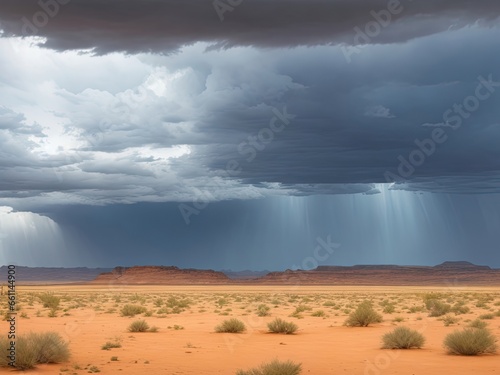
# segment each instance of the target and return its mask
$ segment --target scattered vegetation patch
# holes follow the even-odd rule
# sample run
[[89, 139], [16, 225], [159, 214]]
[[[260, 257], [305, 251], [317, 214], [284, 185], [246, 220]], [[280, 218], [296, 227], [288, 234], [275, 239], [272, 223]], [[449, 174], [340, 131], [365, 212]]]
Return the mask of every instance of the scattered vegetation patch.
[[271, 333], [293, 334], [297, 331], [298, 327], [295, 323], [291, 322], [284, 321], [284, 320], [280, 318], [275, 318], [272, 322], [268, 323], [268, 328]]
[[257, 308], [257, 315], [261, 317], [268, 316], [270, 315], [270, 307], [264, 304], [260, 304]]
[[417, 331], [408, 328], [408, 327], [401, 326], [396, 328], [392, 331], [385, 334], [382, 338], [383, 345], [382, 348], [387, 349], [403, 349], [420, 348], [425, 344], [425, 339], [423, 335]]
[[478, 319], [473, 320], [475, 321], [470, 322], [468, 326], [472, 328], [474, 328], [483, 329], [487, 327], [487, 323], [482, 320]]
[[494, 318], [494, 314], [492, 313], [486, 313], [488, 314], [483, 314], [479, 316], [479, 319], [486, 320], [490, 320]]
[[52, 309], [54, 310], [58, 308], [60, 303], [60, 297], [53, 295], [55, 294], [49, 293], [45, 293], [38, 295], [38, 296], [43, 306], [43, 307]]
[[370, 301], [364, 301], [359, 304], [355, 311], [351, 312], [349, 316], [344, 323], [343, 325], [355, 327], [353, 326], [365, 327], [370, 324], [382, 322], [382, 316], [375, 311]]
[[328, 315], [322, 310], [318, 310], [314, 311], [311, 315], [311, 316], [316, 317], [325, 317]]
[[150, 328], [148, 323], [144, 320], [138, 320], [133, 322], [129, 325], [128, 330], [130, 332], [147, 332]]
[[445, 326], [450, 326], [450, 325], [458, 323], [459, 319], [451, 315], [446, 315], [441, 319], [444, 323]]
[[245, 331], [246, 329], [245, 324], [241, 321], [235, 318], [231, 318], [233, 319], [226, 320], [224, 321], [219, 325], [215, 327], [215, 331], [219, 333], [240, 333]]
[[146, 308], [142, 306], [126, 304], [126, 305], [122, 307], [121, 311], [121, 315], [124, 316], [128, 316], [133, 317], [136, 315], [146, 312]]
[[457, 315], [466, 314], [470, 312], [470, 308], [467, 306], [466, 306], [464, 301], [460, 301], [456, 303], [455, 303], [451, 309], [451, 311], [455, 313]]
[[301, 372], [301, 364], [297, 364], [291, 361], [285, 361], [273, 360], [272, 362], [266, 363], [259, 366], [259, 367], [248, 370], [241, 370], [237, 371], [236, 375], [299, 375]]
[[463, 329], [462, 331], [456, 331], [445, 337], [444, 344], [450, 354], [471, 356], [476, 355], [494, 353], [496, 350], [496, 341], [494, 336], [490, 332], [490, 331], [484, 328], [469, 328], [471, 327]]
[[429, 311], [429, 316], [432, 317], [439, 317], [448, 314], [451, 310], [451, 305], [448, 304], [436, 299], [430, 299], [426, 301], [426, 307]]
[[[16, 369], [21, 370], [33, 369], [37, 364], [60, 363], [68, 360], [70, 356], [68, 345], [61, 337], [58, 333], [54, 332], [36, 333], [31, 332], [25, 335], [21, 335], [17, 336], [16, 345]], [[10, 342], [5, 336], [0, 339], [0, 352], [7, 353], [10, 346]], [[5, 355], [0, 355], [0, 367], [7, 367], [10, 359]]]
[[116, 341], [114, 342], [109, 341], [102, 345], [101, 348], [103, 350], [109, 350], [113, 348], [121, 348], [122, 344]]

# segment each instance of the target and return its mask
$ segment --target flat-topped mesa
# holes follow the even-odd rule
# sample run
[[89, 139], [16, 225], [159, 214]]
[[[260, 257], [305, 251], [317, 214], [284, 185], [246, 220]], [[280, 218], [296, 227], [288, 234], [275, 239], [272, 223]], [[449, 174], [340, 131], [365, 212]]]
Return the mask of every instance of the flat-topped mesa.
[[181, 285], [204, 284], [226, 284], [230, 279], [224, 273], [212, 270], [184, 269], [180, 269], [174, 266], [135, 266], [133, 267], [116, 267], [111, 272], [103, 273], [96, 277], [93, 283], [103, 284], [119, 282], [121, 284], [150, 284]]
[[446, 269], [450, 269], [450, 268], [454, 269], [475, 270], [490, 270], [492, 269], [488, 266], [484, 266], [476, 265], [472, 263], [465, 261], [446, 261], [434, 267], [435, 268]]
[[445, 286], [464, 285], [500, 285], [500, 269], [492, 269], [487, 266], [478, 266], [468, 262], [446, 262], [436, 266], [411, 266], [389, 265], [366, 265], [344, 266], [319, 266], [312, 270], [298, 270], [294, 271], [288, 270], [281, 272], [272, 272], [257, 280], [262, 284], [307, 285], [441, 285]]

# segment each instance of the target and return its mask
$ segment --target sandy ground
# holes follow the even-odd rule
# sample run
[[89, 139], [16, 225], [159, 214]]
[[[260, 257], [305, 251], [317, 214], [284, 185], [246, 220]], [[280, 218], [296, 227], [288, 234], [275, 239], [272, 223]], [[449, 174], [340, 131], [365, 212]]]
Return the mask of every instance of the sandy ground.
[[[23, 373], [1, 368], [0, 373], [55, 374], [86, 374], [98, 368], [101, 374], [206, 374], [235, 374], [238, 369], [248, 369], [275, 358], [302, 363], [302, 374], [347, 374], [351, 375], [408, 374], [421, 375], [464, 374], [500, 374], [500, 354], [475, 357], [449, 356], [443, 346], [444, 336], [467, 325], [468, 321], [487, 313], [494, 313], [500, 310], [500, 288], [364, 287], [345, 287], [185, 286], [56, 286], [18, 286], [18, 302], [25, 317], [18, 317], [17, 333], [55, 331], [61, 334], [69, 343], [72, 357], [67, 363], [44, 365]], [[447, 327], [441, 319], [428, 316], [427, 310], [410, 312], [410, 308], [419, 309], [424, 308], [422, 293], [444, 292], [443, 301], [453, 304], [462, 299], [470, 309], [469, 313], [459, 315], [451, 314], [458, 322]], [[422, 349], [402, 350], [384, 350], [380, 348], [382, 335], [400, 324], [422, 331], [427, 341]], [[349, 313], [364, 299], [371, 299], [376, 309], [382, 313], [384, 299], [396, 305], [393, 313], [383, 313], [384, 322], [367, 327], [346, 327], [342, 325]], [[294, 322], [300, 327], [295, 335], [267, 334], [267, 323], [277, 317]], [[233, 316], [246, 323], [247, 331], [241, 334], [214, 333], [214, 326]], [[47, 290], [62, 298], [55, 317], [48, 317], [49, 309], [42, 306], [37, 295]], [[130, 333], [127, 329], [130, 323], [139, 319], [145, 319], [149, 325], [159, 327], [158, 332]], [[191, 300], [190, 306], [180, 313], [173, 313], [166, 305], [168, 297]], [[132, 317], [121, 317], [120, 310], [126, 304], [145, 306], [150, 312]], [[494, 334], [500, 339], [500, 316], [485, 320]], [[260, 303], [270, 307], [269, 316], [260, 317], [255, 313]], [[121, 347], [108, 350], [100, 349], [108, 341], [120, 341]], [[289, 316], [301, 305], [309, 309], [300, 313], [301, 318]], [[7, 331], [7, 322], [1, 321], [0, 331]], [[322, 310], [326, 316], [311, 316], [318, 310]]]

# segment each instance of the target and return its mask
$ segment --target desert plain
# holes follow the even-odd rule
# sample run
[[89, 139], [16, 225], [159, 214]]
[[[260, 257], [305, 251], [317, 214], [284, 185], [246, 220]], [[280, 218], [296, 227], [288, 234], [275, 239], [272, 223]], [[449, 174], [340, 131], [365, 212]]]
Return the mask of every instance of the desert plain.
[[[48, 375], [60, 374], [77, 375], [90, 373], [143, 375], [156, 374], [174, 375], [183, 374], [236, 374], [239, 369], [247, 370], [276, 359], [301, 363], [303, 374], [327, 375], [332, 374], [360, 375], [399, 374], [429, 375], [454, 374], [500, 374], [500, 358], [498, 354], [486, 354], [478, 356], [449, 355], [443, 344], [446, 335], [461, 329], [477, 319], [484, 321], [494, 337], [500, 338], [500, 287], [330, 286], [194, 285], [188, 286], [146, 285], [72, 285], [17, 286], [17, 334], [54, 331], [69, 343], [70, 359], [62, 363], [40, 364], [31, 370], [21, 371], [3, 367], [0, 372]], [[382, 349], [382, 336], [398, 326], [405, 326], [423, 333], [425, 344], [419, 349]], [[343, 324], [359, 304], [368, 299], [384, 321], [364, 327], [348, 327]], [[269, 334], [267, 324], [277, 317], [296, 324], [299, 329], [293, 334]], [[215, 327], [231, 317], [243, 321], [247, 329], [242, 333], [216, 333]], [[424, 301], [430, 297], [450, 306], [451, 310], [442, 316], [431, 316]], [[136, 320], [144, 320], [152, 330], [147, 332], [129, 332], [129, 326]], [[44, 307], [44, 299], [47, 295], [55, 297], [57, 306]], [[127, 305], [142, 311], [134, 316], [127, 316]], [[8, 324], [4, 319], [0, 324], [0, 330], [7, 332]], [[2, 296], [2, 315], [6, 314], [6, 299]]]

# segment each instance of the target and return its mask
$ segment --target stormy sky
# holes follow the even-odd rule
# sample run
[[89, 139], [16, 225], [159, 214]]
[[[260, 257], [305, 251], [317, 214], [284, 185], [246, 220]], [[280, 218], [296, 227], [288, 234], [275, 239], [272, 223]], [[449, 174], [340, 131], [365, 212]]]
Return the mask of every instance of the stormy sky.
[[[0, 262], [36, 266], [101, 266], [159, 264], [201, 268], [263, 269], [312, 268], [319, 264], [434, 264], [447, 260], [466, 260], [500, 268], [500, 68], [500, 3], [496, 0], [327, 0], [1, 0], [0, 9]], [[326, 243], [336, 249], [324, 257], [315, 249]]]

